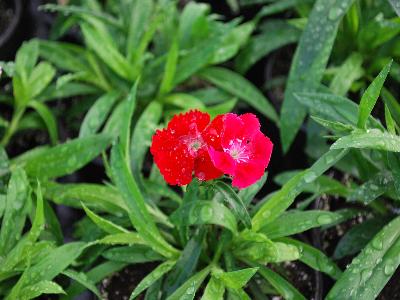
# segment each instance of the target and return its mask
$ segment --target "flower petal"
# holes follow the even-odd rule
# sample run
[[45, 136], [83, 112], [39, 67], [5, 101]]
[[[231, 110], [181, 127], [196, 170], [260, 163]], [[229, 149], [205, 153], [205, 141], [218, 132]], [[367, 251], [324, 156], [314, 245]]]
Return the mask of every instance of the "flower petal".
[[168, 129], [176, 136], [197, 135], [201, 132], [206, 128], [210, 121], [210, 117], [208, 113], [204, 113], [200, 111], [196, 110], [192, 110], [186, 113], [175, 115], [168, 124]]
[[209, 155], [208, 151], [205, 148], [198, 151], [198, 154], [195, 160], [194, 171], [197, 178], [204, 181], [211, 180], [222, 176], [223, 172], [215, 167]]
[[202, 134], [202, 136], [204, 140], [207, 145], [212, 147], [217, 150], [222, 150], [221, 145], [221, 133], [223, 129], [224, 125], [224, 120], [223, 120], [225, 115], [217, 115], [212, 121], [208, 127], [206, 128]]
[[243, 123], [243, 125], [241, 135], [244, 138], [250, 139], [258, 132], [260, 132], [260, 124], [258, 119], [254, 114], [250, 113], [245, 113], [247, 114], [240, 115], [239, 117]]
[[185, 185], [191, 182], [194, 166], [194, 159], [190, 154], [187, 146], [179, 141], [167, 128], [163, 130], [158, 130], [154, 136], [150, 150], [154, 158], [154, 161], [158, 167], [166, 182], [172, 185]]
[[247, 163], [238, 164], [236, 168], [235, 173], [233, 176], [232, 186], [242, 189], [247, 187], [258, 181], [263, 175], [265, 170], [265, 167], [256, 163], [256, 162], [251, 161], [253, 162]]
[[236, 167], [236, 163], [234, 159], [228, 154], [222, 151], [216, 151], [211, 146], [208, 150], [211, 160], [216, 168], [220, 170], [226, 174], [233, 175], [235, 172]]
[[273, 148], [273, 144], [270, 140], [270, 139], [260, 132], [259, 132], [254, 135], [254, 136], [249, 145], [251, 153], [252, 153], [252, 160], [263, 166], [265, 168], [268, 166], [271, 156]]

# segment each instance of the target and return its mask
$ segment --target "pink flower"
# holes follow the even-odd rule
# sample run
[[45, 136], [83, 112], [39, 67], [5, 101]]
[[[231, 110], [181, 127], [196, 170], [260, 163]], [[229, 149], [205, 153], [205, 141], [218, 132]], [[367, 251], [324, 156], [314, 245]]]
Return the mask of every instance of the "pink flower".
[[225, 173], [233, 177], [232, 185], [241, 189], [249, 186], [259, 180], [262, 176], [269, 163], [272, 152], [273, 146], [272, 142], [260, 131], [260, 124], [257, 118], [254, 114], [247, 113], [239, 116], [235, 114], [230, 113], [218, 116], [211, 122], [204, 135], [206, 141], [209, 145], [208, 152], [215, 167]]

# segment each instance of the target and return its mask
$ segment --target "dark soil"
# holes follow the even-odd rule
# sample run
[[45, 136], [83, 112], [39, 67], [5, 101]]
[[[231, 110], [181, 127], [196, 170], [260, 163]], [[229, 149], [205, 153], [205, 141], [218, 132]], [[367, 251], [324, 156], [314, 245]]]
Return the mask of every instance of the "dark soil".
[[[101, 282], [100, 291], [105, 299], [110, 300], [128, 300], [132, 292], [141, 280], [153, 270], [158, 264], [152, 263], [147, 263], [145, 264], [136, 264], [125, 268], [121, 271], [115, 274], [110, 277], [105, 279]], [[141, 295], [135, 299], [141, 300], [144, 299], [143, 295]]]

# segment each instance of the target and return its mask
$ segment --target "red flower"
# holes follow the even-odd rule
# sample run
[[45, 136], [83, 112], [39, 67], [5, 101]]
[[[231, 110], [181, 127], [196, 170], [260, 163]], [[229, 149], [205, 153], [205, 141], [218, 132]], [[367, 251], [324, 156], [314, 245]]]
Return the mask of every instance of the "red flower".
[[244, 114], [238, 117], [236, 114], [228, 113], [230, 114], [221, 115], [215, 118], [208, 128], [206, 139], [210, 143], [209, 152], [213, 164], [220, 170], [233, 177], [232, 185], [239, 188], [244, 188], [254, 183], [260, 179], [269, 163], [272, 152], [273, 146], [272, 142], [260, 131], [260, 125], [256, 116], [252, 114]]
[[157, 130], [152, 140], [152, 144], [150, 150], [158, 167], [166, 182], [172, 185], [185, 185], [191, 182], [193, 174], [201, 180], [210, 180], [221, 176], [222, 172], [214, 167], [209, 156], [207, 143], [205, 141], [206, 128], [209, 124], [210, 120], [210, 115], [194, 110], [183, 114], [175, 115], [168, 124], [167, 128], [161, 130]]

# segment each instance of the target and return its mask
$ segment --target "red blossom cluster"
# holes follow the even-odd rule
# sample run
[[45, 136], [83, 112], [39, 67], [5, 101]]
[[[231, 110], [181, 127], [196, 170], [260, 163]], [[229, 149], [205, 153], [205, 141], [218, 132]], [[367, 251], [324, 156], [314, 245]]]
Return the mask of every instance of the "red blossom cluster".
[[151, 151], [155, 162], [168, 184], [175, 185], [185, 185], [190, 183], [194, 176], [201, 180], [210, 180], [215, 179], [225, 174], [229, 175], [233, 178], [232, 185], [239, 188], [245, 188], [260, 179], [269, 163], [273, 147], [272, 143], [260, 130], [260, 123], [255, 115], [249, 113], [241, 115], [230, 113], [217, 116], [210, 122], [210, 115], [197, 110], [193, 110], [183, 114], [175, 115], [164, 129], [156, 131], [152, 139]]

